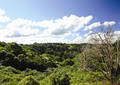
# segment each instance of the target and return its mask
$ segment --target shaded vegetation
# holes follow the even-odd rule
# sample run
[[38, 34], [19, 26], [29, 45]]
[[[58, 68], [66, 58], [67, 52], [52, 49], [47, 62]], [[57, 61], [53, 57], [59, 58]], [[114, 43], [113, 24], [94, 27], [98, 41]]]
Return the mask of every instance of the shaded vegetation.
[[89, 63], [85, 62], [83, 62], [84, 60], [82, 54], [86, 48], [91, 48], [94, 46], [91, 44], [70, 44], [52, 43], [40, 44], [36, 43], [29, 45], [25, 45], [14, 43], [15, 42], [11, 43], [0, 42], [0, 85], [45, 85], [103, 85], [103, 83], [106, 85], [110, 85], [110, 83], [105, 79], [103, 74], [99, 71], [93, 67], [90, 66]]

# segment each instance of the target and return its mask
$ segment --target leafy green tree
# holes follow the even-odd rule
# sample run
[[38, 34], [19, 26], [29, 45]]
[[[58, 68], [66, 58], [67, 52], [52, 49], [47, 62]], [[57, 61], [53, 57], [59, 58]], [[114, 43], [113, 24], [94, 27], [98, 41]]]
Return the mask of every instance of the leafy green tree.
[[19, 44], [12, 42], [14, 43], [10, 43], [6, 45], [6, 47], [8, 51], [13, 53], [13, 54], [17, 56], [19, 54], [24, 54], [24, 52], [22, 48]]
[[69, 57], [68, 59], [64, 60], [61, 64], [61, 66], [65, 66], [68, 65], [72, 66], [74, 63]]
[[0, 51], [0, 59], [5, 59], [6, 57], [7, 52], [5, 50], [1, 50], [3, 51]]
[[5, 47], [6, 45], [6, 43], [4, 42], [0, 42], [0, 46]]
[[31, 76], [26, 76], [28, 77], [23, 78], [19, 83], [18, 85], [39, 85], [39, 82], [36, 80]]
[[69, 76], [65, 73], [58, 73], [60, 74], [56, 74], [52, 79], [52, 85], [70, 85], [70, 80]]

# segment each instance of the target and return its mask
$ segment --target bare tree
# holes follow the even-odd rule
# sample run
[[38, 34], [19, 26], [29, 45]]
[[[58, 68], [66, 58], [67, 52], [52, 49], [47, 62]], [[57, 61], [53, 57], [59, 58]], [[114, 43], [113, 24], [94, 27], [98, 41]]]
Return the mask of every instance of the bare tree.
[[116, 35], [112, 28], [108, 27], [109, 28], [102, 28], [101, 30], [97, 31], [93, 31], [91, 35], [89, 36], [92, 36], [91, 41], [95, 42], [94, 43], [94, 45], [92, 49], [89, 49], [89, 48], [83, 51], [82, 55], [87, 62], [88, 66], [87, 67], [93, 68], [100, 71], [104, 76], [111, 84], [112, 85], [120, 85], [118, 81], [118, 80], [120, 77], [120, 47], [119, 36]]

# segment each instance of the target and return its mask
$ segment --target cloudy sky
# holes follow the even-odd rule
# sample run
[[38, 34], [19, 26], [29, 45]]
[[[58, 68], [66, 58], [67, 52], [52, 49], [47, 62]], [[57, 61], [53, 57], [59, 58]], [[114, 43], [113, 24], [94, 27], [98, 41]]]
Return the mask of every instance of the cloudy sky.
[[10, 42], [14, 42], [26, 44], [31, 44], [35, 42], [40, 43], [48, 43], [46, 42], [53, 43], [84, 43], [88, 42], [89, 37], [88, 33], [90, 33], [92, 29], [98, 29], [102, 27], [112, 26], [116, 33], [120, 34], [120, 0], [9, 0], [11, 1], [5, 0], [0, 0], [0, 41]]

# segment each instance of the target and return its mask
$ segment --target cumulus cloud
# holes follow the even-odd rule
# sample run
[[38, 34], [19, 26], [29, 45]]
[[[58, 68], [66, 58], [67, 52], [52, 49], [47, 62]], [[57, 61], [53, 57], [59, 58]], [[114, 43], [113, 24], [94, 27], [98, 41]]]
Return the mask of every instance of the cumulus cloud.
[[0, 16], [0, 22], [4, 23], [10, 21], [10, 18], [6, 16]]
[[5, 14], [5, 10], [1, 9], [0, 10], [0, 15], [4, 15]]
[[0, 10], [0, 22], [4, 23], [10, 21], [10, 18], [4, 15], [6, 13], [5, 10], [1, 9]]
[[114, 21], [106, 21], [103, 23], [104, 24], [102, 25], [106, 27], [115, 25], [117, 23]]
[[[88, 16], [84, 16], [80, 17], [75, 15], [66, 16], [62, 16], [64, 17], [58, 19], [52, 20], [35, 21], [30, 20], [26, 19], [19, 18], [14, 20], [10, 20], [10, 18], [6, 16], [5, 17], [6, 11], [1, 9], [0, 10], [0, 22], [4, 23], [6, 24], [0, 24], [0, 41], [10, 42], [14, 42], [26, 44], [31, 44], [35, 42], [40, 43], [59, 43], [79, 43], [90, 42], [88, 41], [90, 37], [89, 34], [91, 32], [89, 32], [85, 35], [81, 35], [82, 33], [82, 31], [90, 30], [100, 26], [111, 26], [115, 24], [115, 22], [113, 21], [107, 21], [102, 24], [99, 22], [97, 22], [90, 24], [90, 22], [93, 18], [93, 16], [92, 15]], [[117, 31], [116, 34], [118, 33]], [[8, 22], [9, 21], [11, 22]], [[89, 24], [91, 25], [88, 25]]]
[[88, 26], [85, 26], [84, 31], [94, 29], [92, 28], [100, 27], [101, 26], [100, 22], [96, 22]]
[[101, 27], [106, 27], [115, 25], [117, 23], [114, 21], [105, 21], [102, 25], [100, 22], [96, 22], [91, 24], [87, 26], [85, 26], [84, 31], [91, 30], [95, 28], [99, 27], [103, 26]]
[[[83, 42], [88, 43], [96, 43], [91, 39], [95, 38], [99, 38], [100, 37], [96, 34], [95, 34], [91, 31], [90, 31], [83, 36], [85, 36], [85, 40], [84, 38]], [[113, 33], [113, 37], [112, 42], [114, 43], [116, 40], [120, 39], [120, 31], [114, 31]], [[103, 40], [105, 39], [104, 33], [102, 33], [98, 32]], [[100, 40], [100, 42], [101, 42], [101, 41]]]
[[114, 31], [115, 35], [120, 35], [120, 31]]
[[[72, 41], [67, 40], [69, 39], [65, 39], [65, 37], [70, 36], [74, 36], [79, 38], [74, 39], [72, 42], [77, 42], [78, 40], [79, 39], [83, 37], [80, 37], [78, 33], [75, 33], [79, 30], [86, 25], [91, 21], [93, 17], [92, 16], [80, 17], [79, 17], [75, 15], [70, 15], [69, 17], [65, 16], [62, 18], [61, 18], [54, 20], [48, 20], [40, 21], [36, 22], [31, 20], [19, 18], [14, 20], [7, 24], [5, 28], [1, 30], [0, 29], [0, 34], [3, 39], [7, 38], [6, 39], [5, 41], [8, 42], [9, 40], [17, 42], [21, 42], [21, 40], [25, 42], [25, 41], [32, 42], [41, 42], [39, 41], [44, 42], [44, 41], [47, 42], [60, 42], [60, 41], [65, 43], [70, 42]], [[40, 28], [44, 30], [42, 32], [40, 29]], [[59, 39], [54, 37], [58, 36], [59, 38]], [[25, 38], [22, 38], [23, 37]], [[35, 40], [32, 40], [33, 39]]]
[[120, 39], [120, 31], [114, 31], [115, 37], [114, 38], [115, 40]]
[[39, 26], [49, 28], [45, 30], [44, 33], [46, 33], [50, 35], [58, 35], [56, 36], [70, 34], [71, 32], [75, 32], [82, 28], [83, 27], [87, 24], [92, 20], [93, 16], [81, 17], [79, 17], [75, 15], [72, 15], [68, 17], [66, 16], [62, 17], [64, 18], [54, 20], [39, 22], [39, 24], [38, 22]]
[[1, 30], [1, 35], [4, 37], [18, 37], [25, 36], [36, 35], [39, 31], [39, 29], [30, 27], [32, 26], [36, 26], [34, 24], [36, 23], [30, 20], [22, 19], [18, 18], [20, 19], [17, 19], [13, 21], [6, 26], [6, 28]]
[[63, 38], [58, 38], [60, 39], [49, 36], [47, 37], [33, 36], [28, 36], [26, 37], [11, 37], [7, 38], [9, 37], [5, 38], [1, 38], [0, 40], [2, 41], [9, 42], [15, 42], [25, 44], [32, 44], [36, 42], [39, 43], [68, 43], [71, 41]]

